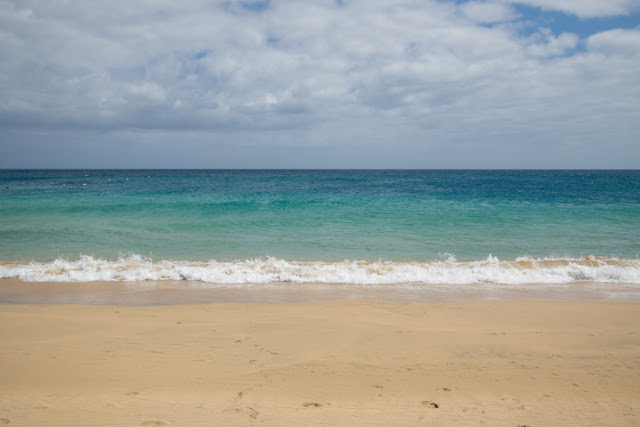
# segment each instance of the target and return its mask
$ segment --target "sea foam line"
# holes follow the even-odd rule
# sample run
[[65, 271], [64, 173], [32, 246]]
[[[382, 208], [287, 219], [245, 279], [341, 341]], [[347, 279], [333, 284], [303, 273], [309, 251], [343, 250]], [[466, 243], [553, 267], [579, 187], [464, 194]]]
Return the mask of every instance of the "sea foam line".
[[452, 256], [445, 260], [422, 262], [364, 261], [318, 262], [303, 262], [289, 261], [271, 257], [233, 261], [215, 261], [200, 262], [167, 260], [157, 261], [138, 255], [120, 256], [114, 261], [88, 256], [82, 256], [76, 260], [57, 259], [51, 262], [34, 262], [24, 263], [10, 262], [0, 263], [0, 278], [12, 278], [33, 282], [146, 281], [185, 280], [221, 284], [266, 283], [275, 282], [312, 283], [336, 283], [364, 285], [413, 283], [424, 284], [464, 284], [485, 283], [508, 284], [559, 284], [575, 282], [595, 282], [640, 284], [640, 259], [600, 258], [551, 258], [537, 259], [523, 257], [510, 261], [504, 261], [492, 256], [480, 261], [459, 262]]

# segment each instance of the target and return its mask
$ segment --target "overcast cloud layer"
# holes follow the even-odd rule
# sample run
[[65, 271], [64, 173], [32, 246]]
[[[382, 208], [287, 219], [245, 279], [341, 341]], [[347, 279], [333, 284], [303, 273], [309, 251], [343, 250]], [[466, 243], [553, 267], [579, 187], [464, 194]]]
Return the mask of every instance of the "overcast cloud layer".
[[[616, 29], [614, 17], [640, 18], [640, 0], [412, 1], [195, 1], [19, 1], [0, 1], [0, 167], [234, 167], [533, 168], [639, 168], [640, 151], [640, 23]], [[584, 25], [606, 19], [614, 26], [582, 37], [570, 25], [558, 32], [558, 18]]]

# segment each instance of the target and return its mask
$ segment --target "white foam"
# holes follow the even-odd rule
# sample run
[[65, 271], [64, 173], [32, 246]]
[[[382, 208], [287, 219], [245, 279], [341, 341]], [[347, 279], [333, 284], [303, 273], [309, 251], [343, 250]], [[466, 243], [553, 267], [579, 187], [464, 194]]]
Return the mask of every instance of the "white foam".
[[512, 261], [503, 261], [492, 255], [483, 260], [460, 263], [452, 254], [447, 254], [437, 261], [421, 262], [400, 262], [384, 261], [370, 262], [345, 260], [341, 262], [297, 262], [268, 257], [248, 260], [195, 262], [166, 260], [156, 261], [137, 255], [123, 256], [114, 261], [84, 255], [76, 260], [57, 259], [53, 262], [7, 263], [0, 264], [0, 278], [15, 278], [25, 281], [85, 282], [90, 281], [144, 281], [185, 280], [221, 284], [266, 283], [272, 282], [368, 284], [398, 284], [405, 283], [458, 285], [481, 283], [512, 284], [516, 285], [537, 283], [558, 284], [577, 282], [595, 282], [640, 284], [640, 259], [603, 258], [594, 260], [563, 258], [533, 259], [529, 257], [520, 257]]

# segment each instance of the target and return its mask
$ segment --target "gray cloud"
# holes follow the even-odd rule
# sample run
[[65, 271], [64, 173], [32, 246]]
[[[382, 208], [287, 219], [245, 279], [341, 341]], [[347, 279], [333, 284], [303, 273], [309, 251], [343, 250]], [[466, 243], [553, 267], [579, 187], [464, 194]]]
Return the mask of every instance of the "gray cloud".
[[[187, 2], [151, 1], [95, 3], [76, 1], [60, 2], [0, 1], [0, 139], [6, 153], [0, 167], [37, 166], [65, 166], [232, 167], [612, 167], [638, 167], [631, 159], [639, 157], [640, 124], [640, 29], [601, 31], [583, 40], [569, 31], [557, 35], [544, 27], [526, 35], [520, 31], [527, 23], [507, 1], [476, 1], [459, 4], [436, 1], [353, 1]], [[519, 3], [569, 12], [581, 16], [604, 16], [632, 12], [635, 2], [561, 1], [527, 0]], [[117, 153], [126, 153], [126, 162]]]

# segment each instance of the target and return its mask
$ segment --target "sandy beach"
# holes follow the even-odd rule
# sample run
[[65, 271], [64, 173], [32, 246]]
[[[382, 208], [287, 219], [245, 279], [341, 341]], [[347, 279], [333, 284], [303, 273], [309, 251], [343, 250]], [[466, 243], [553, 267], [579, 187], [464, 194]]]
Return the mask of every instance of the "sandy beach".
[[339, 300], [274, 304], [236, 303], [148, 306], [125, 306], [69, 304], [0, 304], [0, 423], [15, 425], [508, 425], [640, 425], [640, 303], [612, 302], [518, 301], [474, 301], [440, 303]]

